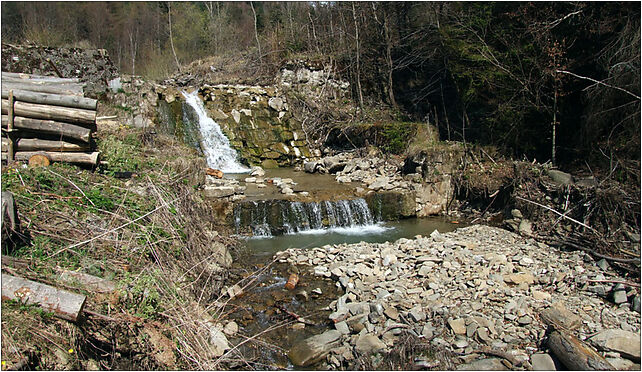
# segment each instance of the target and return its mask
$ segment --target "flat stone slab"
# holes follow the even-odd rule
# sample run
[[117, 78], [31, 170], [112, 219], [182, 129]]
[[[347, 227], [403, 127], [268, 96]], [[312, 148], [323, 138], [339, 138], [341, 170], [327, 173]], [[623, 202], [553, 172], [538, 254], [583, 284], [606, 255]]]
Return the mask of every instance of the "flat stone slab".
[[328, 354], [338, 341], [342, 334], [336, 330], [331, 330], [319, 335], [313, 336], [296, 345], [289, 351], [288, 356], [294, 365], [304, 367], [309, 366], [319, 361]]
[[621, 330], [612, 329], [603, 331], [590, 338], [590, 341], [597, 347], [603, 350], [610, 351], [614, 351], [619, 353], [624, 357], [640, 362], [640, 350], [641, 346], [640, 339], [640, 335], [632, 332]]

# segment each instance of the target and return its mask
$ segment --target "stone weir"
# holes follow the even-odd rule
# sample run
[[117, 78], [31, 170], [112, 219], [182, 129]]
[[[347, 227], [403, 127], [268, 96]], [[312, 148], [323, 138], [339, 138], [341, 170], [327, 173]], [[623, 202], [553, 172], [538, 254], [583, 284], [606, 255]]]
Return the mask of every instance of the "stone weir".
[[207, 175], [203, 195], [217, 213], [219, 220], [224, 221], [237, 233], [242, 235], [269, 236], [332, 229], [355, 229], [375, 225], [380, 222], [416, 216], [414, 193], [401, 192], [392, 190], [369, 191], [359, 190], [352, 184], [342, 184], [335, 182], [331, 175], [312, 175], [285, 169], [264, 171], [258, 167], [253, 169], [249, 175], [231, 175], [219, 180]]
[[[210, 117], [218, 123], [232, 146], [249, 165], [258, 165], [267, 169], [291, 166], [313, 157], [300, 121], [294, 118], [288, 105], [286, 95], [276, 87], [247, 86], [243, 85], [219, 85], [211, 86], [205, 85], [198, 90], [200, 96]], [[158, 113], [161, 130], [166, 133], [175, 135], [198, 149], [200, 141], [200, 133], [196, 124], [193, 111], [186, 103], [180, 89], [168, 87], [159, 91]]]

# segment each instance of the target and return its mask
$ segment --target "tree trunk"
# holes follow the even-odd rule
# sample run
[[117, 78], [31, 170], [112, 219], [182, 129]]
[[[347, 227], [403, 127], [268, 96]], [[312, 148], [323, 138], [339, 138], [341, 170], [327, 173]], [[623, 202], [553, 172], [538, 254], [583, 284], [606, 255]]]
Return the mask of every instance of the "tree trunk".
[[[15, 149], [18, 151], [44, 151], [67, 152], [81, 152], [89, 150], [89, 144], [78, 144], [62, 141], [47, 140], [30, 138], [21, 138], [16, 141]], [[10, 142], [8, 139], [2, 138], [2, 152], [7, 151]]]
[[83, 96], [83, 89], [82, 85], [74, 84], [62, 84], [50, 85], [36, 84], [27, 80], [17, 82], [2, 81], [2, 90], [20, 90], [54, 94], [65, 95]]
[[259, 64], [261, 64], [261, 60], [262, 56], [260, 43], [258, 35], [257, 22], [257, 17], [255, 9], [251, 0], [250, 3], [254, 18], [254, 24], [255, 36], [258, 48], [259, 60]]
[[[22, 102], [14, 102], [14, 115], [29, 118], [51, 120], [60, 121], [78, 124], [95, 124], [96, 112], [92, 110], [88, 110], [54, 106], [41, 105]], [[7, 114], [9, 105], [8, 101], [3, 99], [1, 105], [2, 114]]]
[[356, 52], [356, 73], [357, 87], [360, 107], [363, 107], [364, 105], [362, 90], [360, 76], [360, 44], [358, 28], [358, 23], [356, 14], [356, 10], [353, 1], [352, 6], [352, 10], [355, 30]]
[[[85, 153], [79, 153], [71, 152], [67, 153], [63, 152], [28, 151], [16, 152], [15, 156], [15, 160], [24, 161], [28, 161], [33, 155], [44, 155], [53, 161], [60, 162], [65, 162], [81, 164], [97, 165], [99, 156], [99, 152]], [[3, 160], [7, 153], [2, 153]]]
[[388, 68], [388, 90], [390, 103], [394, 108], [398, 108], [394, 94], [393, 73], [394, 68], [393, 63], [391, 52], [392, 48], [392, 40], [390, 35], [390, 31], [389, 18], [387, 11], [384, 11], [384, 21], [383, 25], [386, 44], [386, 60]]
[[[91, 130], [90, 129], [75, 125], [51, 120], [44, 120], [19, 117], [14, 117], [14, 128], [17, 129], [43, 133], [62, 136], [71, 139], [80, 140], [86, 142], [90, 141]], [[8, 115], [2, 115], [2, 127], [6, 128], [8, 124]]]
[[180, 73], [181, 71], [181, 66], [177, 57], [176, 52], [174, 47], [172, 30], [171, 13], [171, 2], [168, 2], [168, 13], [169, 31], [170, 43], [174, 58], [178, 69]]
[[[32, 91], [14, 90], [13, 95], [15, 100], [24, 102], [49, 105], [83, 109], [90, 110], [96, 110], [97, 106], [97, 100], [88, 98], [71, 95], [61, 95], [46, 93], [41, 93]], [[9, 91], [8, 89], [2, 89], [1, 97], [7, 100]]]
[[53, 312], [57, 317], [75, 322], [79, 319], [86, 301], [86, 296], [58, 289], [48, 285], [16, 277], [2, 273], [2, 300], [14, 300], [28, 304], [38, 304], [47, 311]]

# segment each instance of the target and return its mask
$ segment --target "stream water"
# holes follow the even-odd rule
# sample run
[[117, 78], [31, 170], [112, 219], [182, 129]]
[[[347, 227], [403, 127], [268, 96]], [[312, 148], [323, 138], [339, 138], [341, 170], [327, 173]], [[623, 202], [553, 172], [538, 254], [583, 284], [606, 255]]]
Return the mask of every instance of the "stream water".
[[318, 247], [328, 244], [348, 244], [364, 242], [378, 243], [397, 240], [401, 238], [412, 238], [417, 235], [429, 236], [435, 229], [442, 233], [452, 231], [462, 226], [458, 223], [453, 223], [452, 219], [442, 217], [421, 218], [414, 218], [395, 221], [379, 222], [361, 226], [312, 229], [300, 232], [268, 237], [260, 236], [246, 238], [245, 244], [254, 255], [268, 259], [277, 252], [290, 248], [309, 248]]

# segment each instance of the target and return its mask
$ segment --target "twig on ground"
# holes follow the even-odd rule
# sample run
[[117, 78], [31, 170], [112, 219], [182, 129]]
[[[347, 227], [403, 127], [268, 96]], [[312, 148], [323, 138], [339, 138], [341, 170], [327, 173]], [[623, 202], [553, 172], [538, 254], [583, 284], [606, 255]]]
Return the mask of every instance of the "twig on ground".
[[71, 184], [73, 186], [88, 200], [91, 205], [95, 207], [95, 205], [92, 200], [88, 198], [84, 192], [73, 182], [67, 178], [49, 169], [47, 169], [49, 172], [65, 180]]

